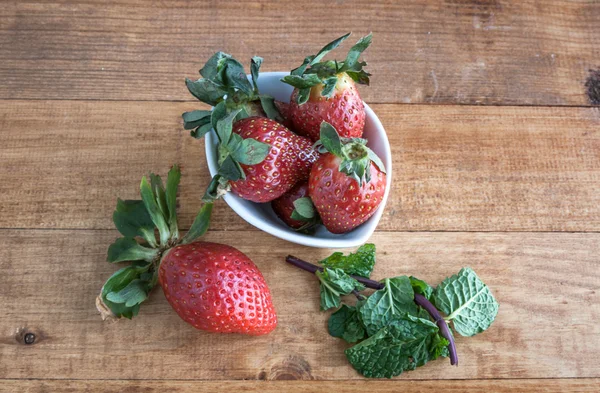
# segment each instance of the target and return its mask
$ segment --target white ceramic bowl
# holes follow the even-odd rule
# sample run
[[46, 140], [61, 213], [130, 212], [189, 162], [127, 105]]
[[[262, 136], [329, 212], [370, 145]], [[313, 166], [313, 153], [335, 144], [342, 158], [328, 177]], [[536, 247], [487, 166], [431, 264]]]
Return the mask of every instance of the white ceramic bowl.
[[[343, 234], [332, 234], [322, 226], [313, 234], [309, 235], [296, 232], [285, 224], [276, 216], [269, 203], [259, 204], [245, 200], [232, 193], [225, 195], [224, 200], [236, 213], [252, 225], [276, 237], [295, 243], [312, 247], [327, 248], [347, 248], [360, 246], [368, 240], [374, 231], [380, 219], [386, 204], [391, 185], [392, 171], [392, 159], [390, 145], [384, 128], [376, 115], [367, 104], [365, 104], [366, 118], [364, 133], [364, 138], [368, 139], [368, 145], [382, 160], [387, 170], [387, 187], [382, 201], [377, 210], [369, 220], [350, 232]], [[259, 90], [263, 93], [268, 94], [281, 101], [288, 102], [293, 88], [279, 80], [290, 73], [283, 72], [265, 72], [260, 74], [258, 82]], [[217, 139], [212, 131], [206, 135], [206, 156], [211, 177], [217, 173], [217, 160], [216, 149]]]

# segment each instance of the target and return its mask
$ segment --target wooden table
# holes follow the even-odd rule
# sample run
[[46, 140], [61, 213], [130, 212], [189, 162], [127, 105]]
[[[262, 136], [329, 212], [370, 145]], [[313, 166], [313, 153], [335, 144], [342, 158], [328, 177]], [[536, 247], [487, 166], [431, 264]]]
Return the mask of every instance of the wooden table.
[[[600, 112], [600, 76], [588, 71], [600, 67], [600, 3], [596, 1], [454, 0], [298, 2], [118, 1], [2, 1], [0, 18], [0, 392], [94, 391], [197, 392], [201, 391], [324, 392], [528, 391], [533, 392], [596, 391], [600, 390]], [[332, 252], [289, 244], [256, 230], [220, 202], [207, 239], [228, 243], [248, 254], [259, 266], [270, 285], [280, 322], [276, 331], [266, 337], [218, 336], [194, 330], [177, 317], [158, 290], [135, 319], [103, 324], [93, 304], [100, 287], [115, 268], [104, 261], [107, 246], [118, 236], [110, 219], [117, 197], [136, 198], [140, 176], [151, 170], [164, 174], [173, 162], [183, 165], [180, 222], [188, 229], [209, 178], [201, 141], [192, 140], [182, 128], [181, 112], [204, 106], [190, 97], [182, 80], [193, 76], [212, 52], [223, 49], [247, 63], [253, 54], [265, 57], [264, 71], [289, 70], [324, 43], [352, 29], [357, 36], [373, 30], [374, 42], [366, 54], [374, 82], [360, 93], [380, 117], [390, 136], [394, 160], [393, 189], [378, 230], [372, 238], [379, 251], [374, 277], [413, 274], [434, 283], [468, 265], [474, 268], [492, 289], [502, 307], [493, 328], [475, 338], [457, 338], [461, 364], [459, 368], [442, 359], [392, 380], [365, 381], [348, 364], [343, 353], [346, 344], [326, 334], [327, 314], [318, 311], [318, 285], [312, 277], [283, 263], [288, 252], [314, 262]]]

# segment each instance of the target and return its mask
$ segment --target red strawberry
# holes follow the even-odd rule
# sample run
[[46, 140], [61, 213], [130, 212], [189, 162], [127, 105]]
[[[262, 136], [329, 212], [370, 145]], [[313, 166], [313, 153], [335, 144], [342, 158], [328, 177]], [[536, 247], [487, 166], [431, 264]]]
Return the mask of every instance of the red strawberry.
[[182, 319], [198, 329], [215, 332], [260, 335], [270, 333], [277, 326], [277, 318], [272, 304], [269, 290], [262, 275], [254, 263], [243, 253], [232, 247], [221, 244], [198, 241], [193, 243], [176, 246], [164, 254], [159, 269], [159, 282], [168, 301]]
[[372, 216], [381, 202], [385, 193], [386, 185], [386, 176], [384, 167], [381, 161], [365, 144], [366, 140], [360, 139], [356, 140], [340, 139], [332, 126], [324, 122], [321, 128], [321, 142], [326, 151], [313, 166], [309, 180], [309, 194], [326, 228], [333, 233], [345, 233], [359, 226]]
[[312, 165], [317, 160], [318, 156], [312, 145], [311, 141], [306, 138], [298, 136], [277, 122], [266, 118], [252, 117], [235, 122], [232, 133], [240, 135], [244, 139], [254, 139], [271, 147], [263, 161], [253, 165], [240, 164], [247, 178], [230, 181], [232, 191], [245, 199], [260, 203], [272, 201], [289, 191], [298, 181], [307, 179]]
[[308, 230], [315, 226], [319, 221], [312, 202], [308, 196], [308, 182], [303, 182], [298, 184], [287, 193], [275, 200], [271, 204], [273, 209], [277, 216], [285, 223], [292, 228], [299, 230]]
[[341, 62], [333, 61], [320, 62], [328, 52], [334, 49], [350, 35], [350, 33], [328, 44], [315, 56], [310, 56], [306, 58], [301, 66], [291, 71], [291, 75], [284, 77], [282, 81], [291, 85], [295, 88], [292, 93], [289, 112], [296, 132], [317, 141], [319, 136], [321, 122], [326, 121], [334, 126], [341, 137], [361, 137], [363, 133], [365, 118], [364, 104], [358, 93], [355, 82], [369, 85], [369, 74], [363, 70], [367, 63], [358, 61], [360, 55], [371, 43], [371, 34], [360, 39], [350, 50], [345, 60]]
[[275, 100], [274, 103], [281, 116], [281, 121], [278, 121], [282, 124], [289, 129], [293, 131], [294, 131], [294, 128], [293, 123], [291, 117], [290, 108], [290, 104], [285, 102]]
[[321, 121], [326, 121], [334, 126], [342, 137], [362, 137], [365, 121], [365, 114], [364, 105], [353, 80], [345, 72], [337, 75], [338, 80], [332, 96], [328, 98], [322, 95], [324, 85], [320, 84], [312, 87], [308, 101], [302, 104], [298, 104], [298, 88], [294, 89], [291, 99], [289, 111], [294, 127], [298, 134], [308, 137], [315, 142], [319, 139]]
[[[153, 287], [159, 282], [168, 301], [182, 319], [199, 329], [216, 332], [256, 335], [267, 334], [275, 328], [277, 319], [271, 300], [270, 292], [261, 273], [249, 258], [235, 248], [220, 244], [196, 241], [208, 229], [213, 203], [207, 203], [203, 206], [187, 234], [180, 238], [176, 215], [176, 197], [180, 176], [180, 170], [175, 165], [169, 173], [165, 189], [159, 176], [150, 174], [150, 184], [144, 176], [141, 185], [142, 201], [118, 201], [113, 217], [114, 224], [124, 237], [118, 239], [109, 247], [107, 261], [112, 262], [135, 261], [131, 264], [117, 271], [106, 281], [95, 303], [103, 318], [131, 318], [139, 312], [140, 304], [147, 299]], [[159, 240], [155, 234], [155, 226], [158, 230]]]

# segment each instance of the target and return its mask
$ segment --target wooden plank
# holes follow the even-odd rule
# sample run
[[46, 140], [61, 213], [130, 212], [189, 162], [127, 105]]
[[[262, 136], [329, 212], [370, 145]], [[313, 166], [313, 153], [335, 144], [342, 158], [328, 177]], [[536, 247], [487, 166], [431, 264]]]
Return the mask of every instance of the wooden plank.
[[120, 393], [126, 391], [142, 391], [146, 393], [157, 393], [170, 392], [175, 393], [229, 391], [235, 392], [292, 393], [320, 393], [326, 391], [342, 391], [346, 393], [363, 393], [367, 391], [382, 393], [394, 393], [400, 391], [409, 391], [413, 393], [428, 393], [432, 391], [442, 391], [450, 393], [496, 392], [500, 393], [524, 391], [534, 393], [597, 392], [600, 379], [552, 379], [532, 380], [512, 379], [514, 380], [418, 381], [348, 381], [344, 382], [320, 381], [287, 381], [267, 382], [245, 381], [153, 381], [79, 380], [0, 380], [0, 392], [41, 393], [59, 391], [66, 393], [75, 392], [89, 392]]
[[363, 98], [372, 103], [457, 103], [543, 105], [588, 105], [584, 84], [590, 68], [598, 67], [600, 31], [600, 3], [593, 1], [502, 1], [450, 0], [443, 2], [424, 0], [398, 3], [391, 0], [365, 1], [353, 0], [334, 5], [335, 17], [324, 11], [320, 1], [245, 2], [243, 6], [232, 2], [188, 1], [169, 1], [157, 3], [150, 7], [143, 0], [92, 2], [85, 0], [28, 1], [8, 2], [0, 11], [0, 98], [33, 99], [191, 100], [183, 83], [184, 76], [194, 76], [205, 60], [217, 50], [224, 50], [245, 61], [258, 54], [265, 58], [264, 71], [282, 71], [296, 67], [306, 55], [314, 53], [329, 40], [351, 30], [360, 35], [373, 30], [375, 40], [367, 55], [373, 77], [372, 88], [363, 89]]
[[[283, 260], [288, 253], [313, 261], [324, 258], [330, 251], [293, 245], [260, 232], [234, 231], [227, 233], [210, 231], [205, 240], [227, 242], [248, 254], [258, 265], [271, 289], [279, 320], [278, 328], [270, 335], [252, 338], [235, 335], [217, 336], [195, 330], [180, 320], [166, 302], [160, 290], [155, 292], [138, 317], [109, 324], [102, 322], [94, 307], [94, 299], [103, 282], [116, 268], [104, 262], [107, 245], [118, 235], [115, 231], [69, 230], [0, 230], [0, 304], [3, 314], [0, 320], [0, 378], [39, 378], [144, 379], [199, 379], [203, 380], [308, 379], [343, 380], [360, 378], [343, 357], [346, 344], [329, 336], [326, 329], [328, 313], [319, 311], [318, 284], [314, 276], [285, 264]], [[378, 260], [373, 276], [377, 279], [404, 274], [412, 274], [434, 284], [465, 266], [471, 266], [490, 287], [500, 303], [499, 315], [490, 330], [473, 338], [456, 337], [461, 366], [452, 368], [447, 360], [439, 360], [404, 375], [400, 379], [422, 380], [439, 379], [548, 378], [600, 377], [597, 349], [600, 345], [600, 267], [597, 256], [600, 252], [600, 234], [546, 233], [386, 233], [375, 233], [372, 240], [378, 247]], [[33, 345], [22, 345], [26, 332], [33, 332], [37, 338]]]
[[[374, 109], [387, 129], [393, 152], [393, 188], [379, 230], [400, 231], [599, 231], [600, 225], [600, 111], [594, 108], [496, 107], [375, 105]], [[5, 101], [0, 107], [0, 127], [2, 134], [0, 169], [0, 227], [109, 229], [116, 198], [137, 198], [140, 177], [149, 170], [165, 174], [172, 163], [182, 163], [184, 172], [180, 196], [182, 226], [188, 228], [200, 204], [199, 200], [208, 181], [203, 142], [190, 138], [182, 128], [180, 114], [198, 106], [191, 103], [53, 101]], [[248, 225], [222, 203], [215, 211], [213, 230], [250, 229]]]

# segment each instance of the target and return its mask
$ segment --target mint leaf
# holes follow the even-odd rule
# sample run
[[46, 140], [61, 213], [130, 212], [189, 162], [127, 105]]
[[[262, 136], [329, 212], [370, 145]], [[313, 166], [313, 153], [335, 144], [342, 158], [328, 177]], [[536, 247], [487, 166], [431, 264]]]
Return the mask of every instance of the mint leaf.
[[329, 334], [334, 337], [342, 338], [349, 343], [354, 343], [363, 339], [366, 337], [365, 329], [359, 317], [359, 314], [356, 308], [343, 304], [340, 309], [339, 309], [330, 316], [328, 323]]
[[323, 272], [318, 271], [315, 273], [321, 282], [320, 288], [321, 298], [321, 310], [326, 310], [330, 308], [336, 308], [340, 306], [341, 300], [341, 296], [349, 294], [355, 289], [360, 291], [364, 289], [363, 285], [353, 278], [349, 276], [340, 269], [331, 269], [325, 268]]
[[116, 227], [121, 234], [126, 237], [133, 238], [139, 236], [144, 238], [151, 246], [156, 247], [156, 241], [154, 231], [154, 224], [144, 205], [143, 201], [139, 200], [124, 200], [118, 199], [116, 209], [113, 214], [113, 221]]
[[345, 351], [346, 356], [354, 368], [365, 377], [380, 378], [384, 377], [389, 378], [399, 375], [404, 371], [411, 370], [426, 363], [431, 358], [429, 350], [438, 330], [437, 326], [430, 321], [405, 315], [402, 319], [397, 319], [391, 324], [378, 330], [373, 336], [350, 348]]
[[434, 290], [431, 286], [424, 281], [410, 275], [409, 279], [414, 292], [423, 295], [426, 299], [430, 300]]
[[110, 245], [108, 250], [107, 261], [113, 263], [127, 261], [135, 261], [140, 260], [150, 262], [155, 258], [158, 253], [158, 250], [144, 247], [139, 244], [132, 238], [121, 237], [123, 238], [117, 238], [115, 242]]
[[380, 329], [388, 324], [391, 320], [407, 313], [413, 315], [417, 315], [417, 307], [414, 302], [414, 293], [409, 279], [407, 275], [383, 280], [384, 288], [376, 291], [371, 295], [360, 309], [361, 318], [367, 329], [368, 336], [372, 335]]
[[466, 267], [460, 270], [458, 274], [445, 279], [436, 289], [434, 296], [434, 304], [441, 311], [447, 315], [447, 320], [451, 320], [455, 331], [463, 336], [471, 336], [484, 331], [491, 325], [497, 315], [499, 306], [489, 289], [480, 279], [471, 268]]
[[369, 278], [375, 264], [375, 244], [368, 243], [363, 245], [354, 253], [345, 256], [340, 252], [335, 252], [325, 259], [319, 262], [319, 263], [325, 267], [342, 269], [346, 274]]

